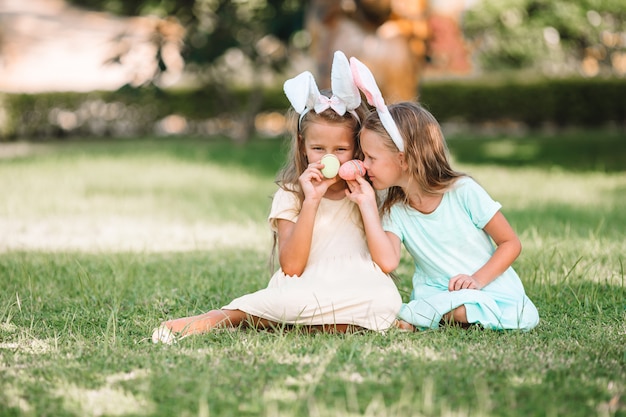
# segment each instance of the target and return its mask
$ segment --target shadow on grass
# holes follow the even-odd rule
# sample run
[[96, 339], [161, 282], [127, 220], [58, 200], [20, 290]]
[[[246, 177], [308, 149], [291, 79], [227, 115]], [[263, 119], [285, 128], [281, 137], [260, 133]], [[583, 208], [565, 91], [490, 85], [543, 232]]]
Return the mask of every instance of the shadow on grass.
[[[541, 135], [530, 135], [522, 137], [498, 137], [488, 138], [476, 136], [457, 136], [448, 141], [450, 150], [456, 161], [462, 163], [549, 168], [556, 167], [571, 171], [586, 172], [596, 171], [605, 172], [620, 172], [626, 170], [626, 137], [619, 133], [598, 131], [561, 134], [557, 136]], [[263, 139], [255, 138], [242, 145], [238, 145], [227, 138], [197, 138], [184, 137], [176, 139], [164, 138], [156, 138], [141, 140], [141, 147], [152, 148], [186, 160], [212, 163], [231, 167], [235, 166], [263, 175], [274, 176], [283, 164], [287, 156], [289, 139], [285, 138]]]
[[285, 138], [255, 138], [244, 144], [237, 144], [228, 138], [219, 136], [201, 137], [180, 136], [176, 137], [107, 138], [86, 138], [38, 144], [32, 144], [28, 151], [12, 156], [5, 157], [5, 161], [10, 161], [17, 163], [40, 157], [47, 154], [60, 155], [64, 158], [73, 158], [77, 156], [128, 158], [137, 157], [164, 156], [190, 162], [209, 163], [225, 167], [236, 168], [264, 176], [274, 177], [286, 160], [289, 141]]
[[566, 204], [547, 204], [540, 207], [535, 206], [532, 210], [526, 209], [513, 209], [509, 208], [504, 211], [516, 230], [520, 233], [528, 229], [533, 229], [540, 226], [542, 235], [554, 238], [559, 237], [566, 239], [576, 236], [589, 238], [593, 236], [608, 239], [622, 240], [624, 236], [624, 230], [623, 226], [626, 222], [626, 199], [615, 197], [615, 206], [595, 209], [573, 207]]
[[[549, 135], [529, 134], [522, 137], [503, 136], [497, 137], [488, 137], [473, 135], [455, 135], [448, 138], [448, 144], [455, 162], [478, 165], [484, 164], [520, 167], [558, 168], [580, 172], [621, 172], [626, 170], [626, 136], [620, 132], [590, 131]], [[244, 144], [237, 144], [227, 137], [162, 137], [70, 140], [52, 145], [62, 147], [63, 155], [84, 154], [107, 156], [143, 156], [164, 154], [178, 159], [195, 162], [208, 162], [226, 167], [234, 167], [260, 175], [274, 177], [287, 158], [289, 138], [254, 138]]]
[[626, 170], [626, 137], [623, 133], [595, 131], [561, 134], [557, 136], [541, 135], [529, 135], [522, 137], [515, 137], [505, 136], [489, 138], [469, 136], [455, 136], [448, 140], [450, 151], [457, 162], [471, 164], [493, 164], [506, 166], [551, 167], [559, 167], [566, 170], [584, 172], [589, 171], [612, 172], [620, 172]]
[[265, 139], [253, 139], [244, 144], [237, 144], [227, 138], [185, 138], [178, 141], [168, 141], [163, 144], [172, 154], [179, 158], [194, 161], [209, 162], [223, 166], [236, 167], [262, 175], [274, 176], [285, 162], [288, 151], [288, 139], [283, 138]]

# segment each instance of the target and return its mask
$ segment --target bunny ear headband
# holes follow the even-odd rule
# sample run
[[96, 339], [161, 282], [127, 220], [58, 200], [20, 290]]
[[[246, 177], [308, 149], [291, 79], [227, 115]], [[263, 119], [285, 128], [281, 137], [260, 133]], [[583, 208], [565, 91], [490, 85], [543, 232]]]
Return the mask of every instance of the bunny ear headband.
[[385, 103], [380, 90], [377, 85], [373, 75], [369, 69], [364, 64], [354, 57], [350, 57], [350, 64], [354, 80], [357, 86], [365, 95], [368, 103], [376, 108], [378, 114], [382, 124], [385, 129], [390, 136], [397, 148], [402, 152], [404, 151], [404, 142], [399, 130], [388, 109]]
[[309, 71], [305, 71], [293, 78], [288, 80], [284, 83], [284, 91], [295, 111], [300, 114], [299, 123], [307, 112], [312, 109], [318, 114], [331, 107], [338, 115], [343, 116], [347, 111], [353, 115], [360, 121], [358, 116], [354, 110], [361, 104], [361, 97], [358, 89], [353, 80], [349, 62], [346, 56], [340, 51], [335, 51], [331, 72], [331, 84], [332, 96], [329, 98], [321, 94], [316, 84], [313, 76]]

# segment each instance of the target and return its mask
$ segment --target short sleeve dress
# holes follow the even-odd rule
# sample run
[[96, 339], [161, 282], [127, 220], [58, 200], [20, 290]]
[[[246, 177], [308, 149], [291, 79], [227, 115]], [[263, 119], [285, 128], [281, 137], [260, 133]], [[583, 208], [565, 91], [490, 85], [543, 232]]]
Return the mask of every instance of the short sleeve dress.
[[526, 295], [522, 282], [514, 269], [510, 267], [500, 276], [480, 290], [470, 289], [448, 291], [449, 279], [458, 274], [472, 274], [486, 263], [495, 251], [495, 246], [483, 228], [501, 208], [500, 203], [494, 201], [480, 185], [468, 176], [457, 180], [452, 190], [445, 193], [439, 206], [432, 213], [424, 214], [404, 204], [397, 204], [392, 207], [388, 216], [383, 219], [383, 228], [398, 236], [414, 260], [413, 290], [410, 301], [402, 306], [398, 317], [422, 329], [438, 327], [443, 314], [465, 304], [468, 321], [490, 329], [509, 329], [530, 330], [538, 324], [539, 316], [536, 307]]
[[[299, 276], [288, 276], [280, 268], [272, 277], [267, 288], [240, 297], [221, 308], [240, 310], [252, 315], [280, 323], [306, 325], [320, 325], [349, 324], [372, 330], [381, 331], [388, 329], [394, 322], [402, 304], [401, 297], [393, 280], [374, 263], [369, 252], [358, 206], [347, 198], [332, 200], [323, 198], [316, 215], [309, 259], [303, 273]], [[298, 202], [294, 193], [279, 189], [274, 197], [268, 222], [275, 231], [278, 218], [296, 222], [299, 213]]]

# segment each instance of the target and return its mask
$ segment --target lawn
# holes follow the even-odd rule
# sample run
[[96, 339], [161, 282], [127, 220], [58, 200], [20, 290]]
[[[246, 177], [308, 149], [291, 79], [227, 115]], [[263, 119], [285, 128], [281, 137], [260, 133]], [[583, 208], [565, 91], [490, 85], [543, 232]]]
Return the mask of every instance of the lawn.
[[[199, 313], [225, 304], [233, 298], [266, 286], [269, 277], [270, 233], [265, 221], [274, 188], [273, 178], [286, 152], [280, 140], [256, 139], [244, 147], [216, 138], [151, 138], [0, 145], [0, 416], [569, 416], [626, 416], [626, 138], [611, 132], [580, 132], [556, 137], [451, 137], [450, 148], [457, 168], [472, 175], [492, 194], [522, 239], [524, 250], [514, 265], [542, 316], [539, 326], [529, 333], [447, 329], [417, 333], [390, 332], [335, 335], [240, 330], [187, 338], [173, 346], [153, 345], [148, 336], [163, 319]], [[406, 254], [397, 272], [400, 293], [409, 298], [411, 267]]]

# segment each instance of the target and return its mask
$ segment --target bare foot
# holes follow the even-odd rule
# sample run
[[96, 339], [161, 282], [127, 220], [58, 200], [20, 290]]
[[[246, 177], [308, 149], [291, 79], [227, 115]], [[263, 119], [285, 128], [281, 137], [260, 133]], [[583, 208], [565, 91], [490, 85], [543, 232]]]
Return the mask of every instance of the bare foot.
[[416, 331], [416, 328], [411, 324], [403, 320], [397, 319], [395, 322], [395, 327], [403, 331], [414, 332]]
[[161, 326], [153, 330], [152, 339], [153, 343], [157, 344], [162, 343], [169, 345], [173, 344], [177, 342], [176, 338], [173, 332], [165, 325], [161, 325]]

